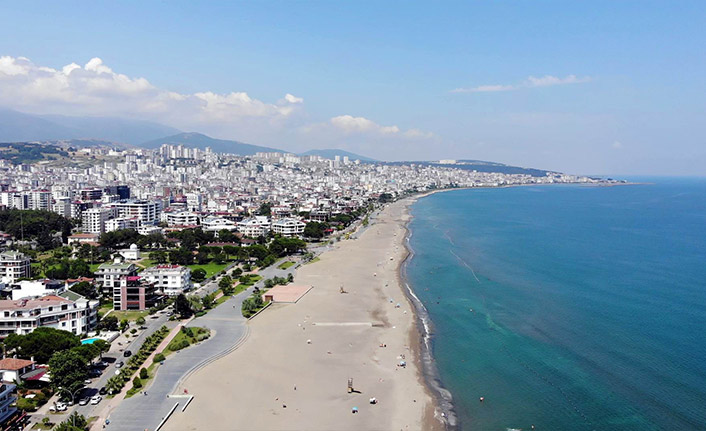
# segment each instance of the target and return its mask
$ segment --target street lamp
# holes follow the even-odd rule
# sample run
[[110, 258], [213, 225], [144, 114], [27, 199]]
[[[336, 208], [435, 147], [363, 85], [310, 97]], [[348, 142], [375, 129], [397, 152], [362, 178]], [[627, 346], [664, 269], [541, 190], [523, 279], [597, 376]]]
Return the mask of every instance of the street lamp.
[[[83, 388], [84, 387], [80, 387], [74, 391], [73, 392], [66, 388], [59, 387], [57, 392], [63, 392], [67, 393], [71, 395], [72, 403], [72, 405], [76, 406], [75, 399], [75, 395], [79, 393]], [[72, 420], [72, 426], [76, 426], [75, 425], [76, 412], [75, 409], [71, 416]]]

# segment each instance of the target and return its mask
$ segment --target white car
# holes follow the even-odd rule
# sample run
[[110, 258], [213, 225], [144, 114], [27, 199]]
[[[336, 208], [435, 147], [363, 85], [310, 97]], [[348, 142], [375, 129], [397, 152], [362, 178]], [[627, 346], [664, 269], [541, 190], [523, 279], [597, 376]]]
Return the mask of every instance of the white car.
[[58, 412], [67, 410], [67, 406], [66, 404], [62, 402], [58, 402], [51, 406], [49, 410], [53, 412]]
[[102, 399], [102, 396], [98, 395], [94, 395], [96, 396], [91, 397], [90, 402], [90, 404], [95, 405], [99, 403]]
[[81, 399], [80, 399], [78, 404], [80, 405], [78, 406], [84, 406], [88, 404], [89, 400], [90, 399], [86, 397]]

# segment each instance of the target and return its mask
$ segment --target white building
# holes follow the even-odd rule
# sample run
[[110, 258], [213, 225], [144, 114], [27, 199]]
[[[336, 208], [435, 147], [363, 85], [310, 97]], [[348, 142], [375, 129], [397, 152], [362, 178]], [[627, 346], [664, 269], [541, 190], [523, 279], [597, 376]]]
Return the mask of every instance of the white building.
[[29, 193], [29, 200], [28, 204], [30, 209], [51, 211], [52, 207], [52, 193], [47, 190], [35, 190], [30, 192]]
[[133, 276], [137, 275], [137, 268], [136, 264], [123, 262], [121, 258], [117, 258], [111, 263], [102, 263], [95, 272], [97, 281], [102, 285], [104, 291], [111, 292], [114, 287], [120, 287], [120, 278], [128, 276]]
[[197, 225], [199, 220], [198, 215], [192, 212], [186, 211], [180, 211], [176, 212], [170, 212], [162, 214], [162, 221], [166, 222], [168, 226], [188, 226]]
[[94, 233], [101, 234], [106, 232], [106, 222], [114, 216], [115, 212], [109, 208], [90, 208], [82, 212], [82, 231], [85, 233]]
[[269, 232], [270, 228], [270, 223], [267, 217], [263, 216], [256, 216], [256, 217], [243, 220], [237, 223], [237, 230], [245, 236], [256, 237], [260, 236], [265, 235]]
[[0, 254], [0, 281], [7, 283], [13, 283], [22, 278], [29, 278], [31, 274], [30, 258], [19, 252], [15, 251], [7, 251]]
[[272, 231], [276, 234], [279, 234], [286, 237], [291, 237], [303, 235], [306, 224], [299, 220], [291, 218], [284, 218], [274, 221], [271, 226]]
[[131, 218], [135, 217], [139, 220], [141, 224], [154, 224], [159, 223], [162, 209], [162, 201], [131, 200], [129, 201], [119, 202], [111, 204], [117, 211], [117, 216]]
[[99, 306], [99, 301], [82, 299], [78, 301], [74, 301], [54, 295], [50, 295], [36, 299], [0, 300], [0, 337], [5, 337], [10, 334], [26, 335], [39, 327], [46, 326], [68, 331], [78, 335], [91, 331], [97, 322], [97, 313]]
[[131, 244], [131, 246], [127, 249], [120, 250], [118, 253], [126, 260], [137, 260], [141, 259], [141, 253], [137, 244]]
[[63, 282], [59, 283], [54, 282], [50, 284], [49, 280], [24, 280], [11, 284], [3, 290], [12, 296], [12, 300], [18, 300], [24, 298], [30, 298], [41, 297], [49, 295], [56, 295], [63, 292], [65, 289]]
[[214, 217], [207, 217], [201, 221], [201, 226], [204, 231], [218, 232], [224, 229], [231, 231], [238, 230], [238, 226], [232, 221], [224, 218]]
[[127, 229], [138, 230], [141, 224], [139, 219], [136, 217], [119, 217], [105, 221], [105, 232], [111, 232], [119, 230]]
[[186, 197], [187, 209], [190, 211], [201, 211], [202, 207], [202, 198], [201, 194], [197, 193], [186, 193], [185, 196]]
[[176, 265], [158, 265], [145, 269], [139, 275], [149, 283], [154, 283], [156, 287], [166, 295], [171, 296], [176, 296], [191, 289], [192, 285], [191, 280], [191, 270], [187, 267]]

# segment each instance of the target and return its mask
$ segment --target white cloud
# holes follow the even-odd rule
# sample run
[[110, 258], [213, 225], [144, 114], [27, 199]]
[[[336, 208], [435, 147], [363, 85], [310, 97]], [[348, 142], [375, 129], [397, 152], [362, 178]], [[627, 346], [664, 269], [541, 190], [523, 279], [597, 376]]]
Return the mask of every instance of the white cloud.
[[234, 122], [247, 119], [262, 119], [266, 122], [276, 122], [292, 115], [304, 100], [289, 93], [276, 103], [268, 103], [253, 98], [243, 91], [220, 94], [206, 91], [189, 94], [182, 94], [155, 87], [146, 78], [129, 76], [115, 72], [99, 58], [92, 58], [83, 66], [71, 63], [59, 69], [36, 65], [26, 58], [3, 56], [0, 60], [0, 104], [28, 112], [41, 113], [56, 113], [70, 115], [101, 115], [137, 117], [167, 122], [178, 127], [196, 127], [203, 123]]
[[303, 98], [297, 97], [291, 94], [287, 93], [284, 99], [288, 102], [294, 104], [303, 103]]
[[385, 126], [378, 124], [373, 121], [363, 117], [356, 117], [349, 115], [341, 115], [330, 119], [331, 125], [347, 134], [352, 134], [356, 133], [383, 136], [396, 136], [405, 138], [418, 139], [431, 138], [435, 135], [429, 132], [425, 132], [418, 129], [410, 129], [403, 132], [397, 125]]
[[453, 93], [467, 93], [490, 92], [499, 92], [516, 90], [526, 88], [532, 88], [571, 84], [586, 83], [593, 79], [589, 77], [578, 77], [572, 74], [563, 78], [550, 75], [546, 75], [542, 77], [538, 77], [530, 76], [525, 80], [519, 84], [513, 85], [500, 84], [484, 85], [468, 88], [457, 88], [450, 91]]

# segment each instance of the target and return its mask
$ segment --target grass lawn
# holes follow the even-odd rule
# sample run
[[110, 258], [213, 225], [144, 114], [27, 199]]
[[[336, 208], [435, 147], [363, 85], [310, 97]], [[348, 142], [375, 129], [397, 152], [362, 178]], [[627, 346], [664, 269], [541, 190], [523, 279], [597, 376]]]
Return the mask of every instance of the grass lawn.
[[103, 263], [95, 263], [93, 264], [89, 264], [90, 271], [94, 273], [98, 270], [98, 267]]
[[121, 320], [126, 319], [129, 321], [135, 321], [139, 317], [145, 318], [149, 315], [147, 311], [113, 311], [110, 315], [117, 317], [118, 321], [123, 321]]
[[225, 269], [229, 264], [229, 263], [218, 264], [214, 262], [212, 262], [205, 264], [198, 264], [188, 265], [192, 272], [197, 269], [204, 269], [206, 272], [206, 278], [209, 278]]
[[281, 269], [285, 270], [294, 265], [295, 263], [291, 261], [286, 261], [278, 266], [279, 269]]
[[318, 256], [314, 258], [310, 261], [306, 263], [309, 263], [307, 264], [314, 263], [320, 261], [320, 259]]
[[49, 422], [52, 424], [45, 426], [44, 424], [40, 423], [35, 423], [32, 427], [32, 429], [39, 430], [51, 430], [54, 426], [56, 424]]
[[193, 327], [191, 330], [191, 337], [185, 331], [181, 330], [172, 340], [163, 352], [165, 356], [201, 341], [207, 339], [211, 332], [207, 328]]

